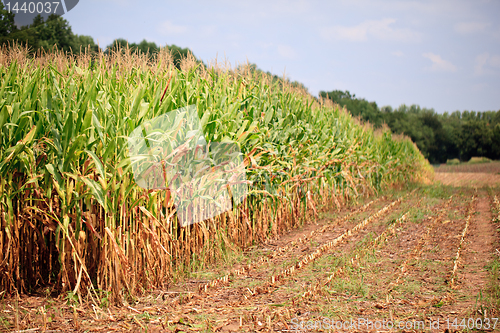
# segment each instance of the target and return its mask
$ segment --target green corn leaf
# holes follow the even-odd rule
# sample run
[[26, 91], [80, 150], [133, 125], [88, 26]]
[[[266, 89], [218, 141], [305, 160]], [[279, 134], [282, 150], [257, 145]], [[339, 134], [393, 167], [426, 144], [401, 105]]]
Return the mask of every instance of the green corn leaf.
[[93, 180], [86, 177], [80, 177], [81, 180], [87, 185], [94, 197], [101, 206], [107, 211], [107, 207], [105, 206], [104, 199], [104, 192], [101, 187], [99, 183], [98, 183]]
[[106, 179], [106, 176], [105, 171], [103, 165], [100, 160], [94, 152], [87, 150], [84, 151], [92, 158], [92, 159], [99, 175], [104, 179]]

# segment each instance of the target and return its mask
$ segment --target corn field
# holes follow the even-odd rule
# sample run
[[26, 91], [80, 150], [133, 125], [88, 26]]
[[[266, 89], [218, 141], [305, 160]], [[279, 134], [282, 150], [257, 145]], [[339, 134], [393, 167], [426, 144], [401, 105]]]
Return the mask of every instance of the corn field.
[[[205, 68], [189, 58], [183, 60], [180, 70], [176, 69], [168, 52], [162, 52], [153, 60], [144, 55], [123, 52], [72, 57], [56, 52], [29, 56], [25, 49], [14, 47], [0, 49], [0, 291], [30, 293], [48, 288], [57, 293], [71, 291], [77, 296], [97, 297], [103, 292], [111, 294], [113, 302], [153, 289], [165, 287], [179, 274], [224, 260], [228, 253], [274, 238], [315, 218], [320, 211], [343, 206], [349, 200], [375, 193], [387, 187], [421, 180], [428, 176], [430, 167], [414, 144], [407, 138], [393, 138], [388, 130], [375, 131], [328, 101], [316, 99], [306, 92], [252, 71], [246, 66], [231, 68], [214, 63]], [[169, 189], [142, 189], [134, 180], [127, 142], [131, 133], [144, 122], [189, 105], [195, 105], [207, 141], [215, 143], [234, 142], [243, 153], [248, 183], [248, 196], [229, 211], [189, 226], [180, 225]]]

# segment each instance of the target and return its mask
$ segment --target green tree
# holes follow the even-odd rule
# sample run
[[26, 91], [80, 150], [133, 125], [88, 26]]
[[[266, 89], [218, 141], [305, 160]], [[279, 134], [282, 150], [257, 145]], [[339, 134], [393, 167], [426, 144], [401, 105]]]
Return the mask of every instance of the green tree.
[[14, 14], [6, 10], [3, 3], [1, 1], [0, 3], [0, 38], [4, 38], [17, 31], [17, 28], [14, 21]]
[[111, 44], [107, 46], [106, 50], [109, 54], [110, 50], [119, 50], [124, 49], [128, 47], [131, 47], [126, 40], [122, 38], [117, 38], [119, 39], [115, 39]]
[[[128, 43], [128, 41], [122, 38], [119, 38], [114, 40], [111, 44], [107, 46], [106, 52], [122, 50], [122, 51], [128, 47], [131, 52], [137, 52], [141, 54], [147, 54], [154, 59], [156, 55], [162, 48], [153, 42], [149, 42], [145, 39], [138, 44], [134, 43]], [[168, 46], [167, 44], [166, 48], [171, 52], [173, 58], [173, 62], [176, 67], [180, 69], [181, 60], [185, 58], [190, 54], [196, 59], [192, 52], [189, 48], [182, 48], [175, 45]], [[201, 63], [198, 59], [197, 61]]]
[[38, 48], [42, 48], [46, 50], [52, 49], [55, 45], [60, 50], [67, 52], [78, 52], [72, 49], [75, 47], [75, 37], [67, 20], [60, 16], [55, 14], [51, 14], [44, 25], [43, 18], [40, 17], [40, 22], [34, 28], [37, 34], [37, 37], [39, 41]]
[[143, 39], [140, 43], [136, 45], [136, 49], [145, 54], [155, 54], [159, 52], [160, 51], [160, 47], [158, 47], [156, 43], [152, 42], [149, 42], [145, 39]]
[[99, 48], [90, 36], [80, 36], [73, 34], [72, 30], [67, 20], [56, 14], [52, 14], [46, 20], [40, 15], [35, 17], [31, 25], [22, 27], [19, 29], [15, 29], [1, 40], [2, 43], [19, 43], [29, 47], [34, 52], [43, 49], [47, 51], [51, 49], [55, 46], [60, 50], [77, 54], [89, 47], [91, 51], [98, 52]]
[[34, 20], [33, 24], [29, 26], [24, 26], [19, 29], [16, 28], [11, 30], [9, 34], [0, 38], [1, 39], [0, 44], [5, 45], [3, 44], [8, 44], [12, 45], [12, 44], [16, 43], [20, 44], [24, 46], [28, 46], [33, 51], [38, 49], [38, 40], [37, 31], [33, 28], [36, 26], [43, 23], [43, 19], [41, 16], [37, 16]]
[[[492, 131], [492, 158], [495, 159], [499, 159], [500, 157], [500, 123], [497, 123], [494, 127]], [[496, 114], [500, 115], [500, 111]]]
[[96, 44], [91, 36], [81, 35], [75, 35], [73, 40], [73, 44], [72, 49], [74, 53], [78, 53], [83, 52], [87, 49], [88, 49], [92, 52], [99, 52], [100, 50], [99, 46]]
[[449, 115], [446, 111], [440, 118], [441, 122], [445, 140], [444, 147], [445, 145], [445, 152], [442, 156], [440, 162], [442, 163], [449, 159], [453, 159], [456, 158], [461, 159], [460, 150], [460, 146], [459, 142], [462, 129], [462, 123], [460, 119], [460, 112], [456, 111]]
[[462, 160], [467, 160], [475, 156], [483, 156], [491, 158], [496, 158], [492, 153], [492, 145], [494, 133], [490, 127], [483, 121], [476, 119], [476, 115], [467, 114], [467, 121], [462, 126], [463, 129], [460, 136], [460, 151]]
[[171, 46], [167, 46], [168, 49], [171, 53], [173, 58], [174, 64], [177, 68], [180, 68], [180, 64], [182, 59], [188, 57], [188, 55], [192, 55], [194, 57], [193, 53], [192, 52], [189, 48], [182, 48], [173, 44]]
[[393, 133], [407, 135], [414, 141], [422, 153], [431, 163], [444, 163], [447, 159], [458, 158], [463, 161], [467, 160], [474, 156], [483, 156], [494, 159], [500, 159], [500, 111], [496, 112], [491, 111], [481, 112], [468, 111], [438, 114], [432, 109], [422, 108], [417, 105], [406, 106], [402, 105], [395, 109], [388, 106], [379, 108], [375, 102], [370, 102], [359, 98], [347, 91], [336, 90], [328, 92], [320, 92], [321, 97], [328, 98], [341, 106], [345, 106], [351, 114], [371, 123], [376, 127], [386, 123]]
[[343, 107], [345, 106], [348, 111], [354, 116], [360, 116], [362, 120], [369, 122], [376, 127], [380, 127], [384, 122], [384, 116], [379, 109], [376, 102], [369, 102], [365, 99], [357, 98], [355, 94], [351, 95], [350, 91], [344, 91], [337, 90], [329, 92], [320, 91], [320, 97], [329, 99]]

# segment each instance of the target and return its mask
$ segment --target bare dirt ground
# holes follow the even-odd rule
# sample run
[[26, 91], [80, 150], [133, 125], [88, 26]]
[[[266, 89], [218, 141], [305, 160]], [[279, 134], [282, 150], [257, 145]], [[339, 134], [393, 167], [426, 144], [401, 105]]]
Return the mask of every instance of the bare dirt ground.
[[433, 169], [438, 173], [462, 172], [471, 173], [481, 173], [500, 174], [500, 161], [491, 161], [493, 162], [479, 163], [465, 163], [457, 165], [449, 165], [443, 164], [436, 167]]
[[488, 163], [468, 164], [467, 163], [458, 165], [441, 165], [435, 168], [435, 180], [443, 184], [458, 187], [462, 186], [475, 187], [480, 187], [487, 186], [491, 187], [500, 186], [500, 160]]
[[260, 245], [234, 256], [230, 262], [216, 268], [194, 273], [166, 290], [159, 290], [118, 307], [101, 307], [86, 303], [81, 304], [68, 302], [63, 298], [34, 297], [6, 298], [0, 302], [0, 330], [11, 331], [17, 329], [26, 332], [244, 332], [326, 331], [347, 332], [454, 332], [477, 328], [489, 331], [500, 331], [499, 312], [500, 287], [499, 272], [499, 224], [493, 220], [497, 213], [493, 197], [500, 194], [499, 190], [444, 186], [437, 184], [412, 190], [390, 191], [377, 198], [371, 198], [338, 212], [326, 212], [318, 219], [276, 241]]
[[500, 174], [485, 173], [475, 172], [435, 172], [435, 180], [447, 185], [458, 187], [461, 186], [477, 187], [490, 186], [500, 185]]

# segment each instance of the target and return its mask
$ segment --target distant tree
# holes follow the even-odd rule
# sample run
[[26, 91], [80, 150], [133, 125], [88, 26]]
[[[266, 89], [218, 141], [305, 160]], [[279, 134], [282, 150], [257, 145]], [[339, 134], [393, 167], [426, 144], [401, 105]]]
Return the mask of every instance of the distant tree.
[[136, 45], [137, 50], [145, 54], [147, 53], [151, 54], [155, 54], [159, 52], [160, 51], [160, 47], [156, 45], [157, 44], [153, 42], [149, 42], [145, 39], [143, 39], [140, 43]]
[[444, 135], [445, 140], [444, 147], [445, 152], [441, 155], [442, 157], [439, 161], [442, 163], [449, 159], [453, 159], [456, 158], [461, 159], [460, 150], [460, 137], [462, 129], [462, 123], [460, 119], [461, 114], [457, 111], [449, 115], [445, 112], [439, 119], [442, 124], [442, 128]]
[[151, 55], [155, 55], [161, 49], [153, 42], [149, 42], [144, 39], [138, 44], [134, 43], [130, 43], [126, 40], [122, 38], [119, 38], [114, 40], [111, 44], [107, 46], [107, 50], [123, 50], [129, 48], [133, 52], [137, 52], [146, 54], [147, 53]]
[[75, 35], [73, 40], [73, 44], [72, 48], [74, 53], [79, 53], [89, 49], [92, 52], [99, 52], [100, 50], [99, 46], [96, 44], [91, 36], [81, 35]]
[[[141, 54], [147, 54], [153, 59], [162, 48], [153, 42], [149, 42], [145, 39], [138, 44], [134, 43], [128, 43], [128, 41], [122, 38], [118, 38], [113, 41], [107, 48], [106, 52], [115, 51], [122, 51], [128, 47], [131, 52], [137, 52]], [[169, 46], [165, 46], [171, 53], [173, 58], [173, 62], [176, 67], [180, 69], [181, 60], [185, 58], [190, 54], [196, 59], [192, 52], [189, 48], [182, 48], [177, 46], [173, 44]], [[202, 62], [198, 60], [198, 62]]]
[[12, 44], [16, 43], [24, 46], [28, 46], [31, 51], [35, 51], [39, 49], [39, 33], [36, 27], [43, 24], [43, 18], [39, 15], [35, 17], [33, 23], [30, 25], [24, 26], [19, 29], [13, 29], [11, 33], [4, 37], [1, 42], [3, 44]]
[[189, 53], [190, 54], [194, 56], [192, 52], [189, 48], [182, 48], [174, 44], [167, 46], [167, 47], [170, 52], [171, 52], [175, 66], [180, 69], [181, 60], [184, 58], [188, 57]]
[[347, 91], [336, 90], [328, 92], [320, 91], [320, 97], [327, 98], [344, 107], [354, 116], [360, 116], [363, 120], [368, 121], [377, 127], [386, 122], [393, 133], [407, 135], [414, 141], [422, 153], [432, 163], [444, 163], [448, 159], [458, 158], [464, 161], [473, 156], [483, 156], [494, 159], [500, 158], [500, 112], [480, 112], [468, 111], [438, 114], [432, 109], [422, 108], [417, 105], [408, 106], [404, 104], [394, 109], [388, 106], [379, 108], [375, 102], [370, 102], [359, 98]]
[[119, 39], [115, 39], [112, 43], [107, 46], [106, 51], [107, 52], [109, 53], [112, 50], [119, 50], [124, 49], [128, 47], [130, 48], [130, 46], [126, 40], [122, 38], [117, 38]]
[[[492, 131], [492, 157], [490, 158], [496, 159], [500, 159], [500, 122], [494, 126], [494, 127]], [[496, 114], [500, 115], [500, 111]]]
[[60, 50], [67, 52], [78, 52], [72, 49], [75, 47], [75, 37], [70, 26], [68, 21], [61, 16], [52, 13], [44, 24], [43, 19], [39, 14], [40, 21], [34, 28], [37, 34], [39, 40], [38, 47], [47, 50], [52, 49], [55, 45]]
[[11, 31], [7, 36], [1, 37], [0, 43], [18, 43], [29, 47], [32, 53], [42, 49], [46, 51], [51, 50], [54, 46], [60, 50], [77, 54], [89, 47], [91, 51], [100, 51], [91, 36], [80, 36], [73, 34], [72, 30], [67, 20], [56, 14], [52, 14], [45, 20], [41, 15], [37, 15], [30, 26], [24, 26], [19, 29], [11, 29]]
[[459, 139], [461, 156], [464, 161], [476, 156], [494, 157], [492, 153], [491, 147], [493, 140], [493, 132], [486, 124], [486, 123], [476, 119], [472, 119], [472, 115], [467, 115], [467, 121], [462, 126], [461, 134]]
[[1, 1], [0, 4], [0, 38], [2, 38], [6, 37], [15, 32], [18, 30], [15, 24], [14, 19], [15, 15], [5, 9], [4, 5]]
[[250, 63], [241, 65], [236, 69], [240, 69], [244, 68], [252, 73], [259, 75], [264, 75], [271, 80], [272, 84], [276, 84], [279, 87], [283, 87], [284, 85], [288, 85], [292, 87], [297, 88], [305, 92], [308, 92], [308, 88], [302, 83], [297, 81], [291, 81], [288, 77], [279, 76], [270, 72], [269, 71], [265, 72], [261, 69], [254, 63]]
[[351, 95], [349, 91], [334, 90], [329, 92], [320, 91], [319, 95], [323, 98], [327, 98], [331, 100], [333, 102], [339, 104], [343, 101], [347, 100], [351, 100], [355, 98], [355, 94]]
[[333, 102], [338, 104], [343, 107], [345, 106], [348, 111], [354, 116], [359, 116], [365, 121], [369, 122], [376, 127], [380, 127], [384, 122], [384, 117], [377, 106], [376, 102], [369, 102], [365, 99], [357, 98], [355, 94], [352, 94], [348, 91], [333, 90], [335, 91], [328, 92], [320, 91], [320, 97], [329, 99]]

